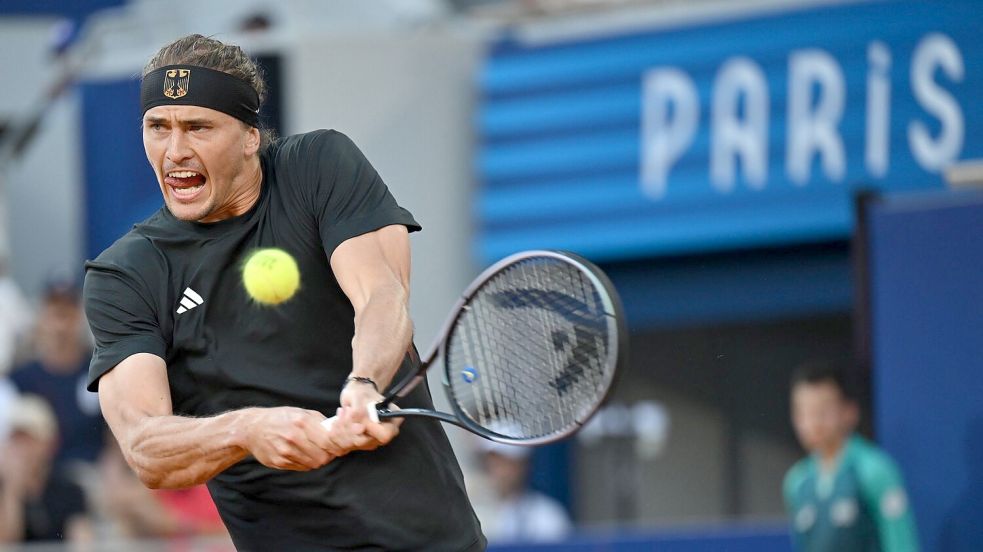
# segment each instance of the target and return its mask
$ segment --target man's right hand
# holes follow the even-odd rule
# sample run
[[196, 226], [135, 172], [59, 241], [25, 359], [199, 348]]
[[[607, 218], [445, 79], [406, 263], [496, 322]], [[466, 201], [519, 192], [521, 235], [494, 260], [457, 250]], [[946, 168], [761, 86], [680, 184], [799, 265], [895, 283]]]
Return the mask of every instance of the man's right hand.
[[350, 449], [335, 439], [335, 432], [327, 431], [321, 424], [326, 418], [320, 412], [293, 407], [253, 408], [250, 413], [252, 419], [248, 425], [247, 443], [249, 452], [261, 463], [268, 467], [285, 470], [306, 471], [322, 467], [335, 458], [346, 454]]

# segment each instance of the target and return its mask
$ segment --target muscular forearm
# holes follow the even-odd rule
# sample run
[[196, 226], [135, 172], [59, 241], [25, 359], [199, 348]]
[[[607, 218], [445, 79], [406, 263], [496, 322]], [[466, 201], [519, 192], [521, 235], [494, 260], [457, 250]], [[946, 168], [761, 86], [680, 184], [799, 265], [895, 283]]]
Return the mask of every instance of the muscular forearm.
[[407, 294], [402, 286], [395, 284], [374, 292], [368, 301], [355, 318], [355, 337], [353, 341], [353, 375], [373, 378], [381, 390], [388, 386], [399, 367], [410, 345], [412, 334], [412, 327], [407, 308]]
[[242, 459], [248, 454], [243, 433], [251, 409], [228, 412], [211, 418], [189, 418], [177, 416], [148, 416], [136, 423], [120, 443], [128, 462], [145, 485], [151, 488], [183, 488], [203, 483]]

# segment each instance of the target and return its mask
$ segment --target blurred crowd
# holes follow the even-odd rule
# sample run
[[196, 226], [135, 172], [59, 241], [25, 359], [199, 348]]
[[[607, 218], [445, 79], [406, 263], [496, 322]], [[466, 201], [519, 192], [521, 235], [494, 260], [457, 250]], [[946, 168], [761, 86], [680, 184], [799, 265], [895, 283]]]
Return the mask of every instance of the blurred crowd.
[[224, 534], [224, 528], [205, 486], [181, 490], [149, 490], [137, 479], [128, 466], [101, 415], [97, 395], [86, 390], [91, 341], [81, 303], [79, 279], [71, 277], [51, 277], [36, 304], [26, 299], [0, 264], [0, 544], [58, 540], [77, 543], [117, 541], [123, 539], [154, 539]]

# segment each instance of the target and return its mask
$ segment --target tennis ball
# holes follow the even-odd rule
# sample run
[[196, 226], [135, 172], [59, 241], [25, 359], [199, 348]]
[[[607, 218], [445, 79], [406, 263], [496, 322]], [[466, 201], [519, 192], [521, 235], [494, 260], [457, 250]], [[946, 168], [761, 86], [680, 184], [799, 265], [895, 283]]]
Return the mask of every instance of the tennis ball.
[[291, 255], [282, 249], [273, 248], [255, 250], [246, 260], [242, 269], [242, 277], [244, 286], [249, 296], [257, 302], [264, 305], [277, 305], [290, 299], [296, 292], [300, 284], [300, 275], [297, 263]]

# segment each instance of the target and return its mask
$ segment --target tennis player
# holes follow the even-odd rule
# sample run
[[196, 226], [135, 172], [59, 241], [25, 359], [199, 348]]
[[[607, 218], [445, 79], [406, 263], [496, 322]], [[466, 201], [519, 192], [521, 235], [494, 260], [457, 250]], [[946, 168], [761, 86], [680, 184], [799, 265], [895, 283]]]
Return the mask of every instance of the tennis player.
[[859, 418], [859, 409], [847, 391], [841, 371], [817, 361], [799, 366], [792, 378], [792, 415], [794, 427], [801, 444], [812, 454], [793, 466], [784, 479], [784, 494], [797, 550], [808, 552], [874, 552], [917, 552], [918, 544], [914, 522], [899, 469], [886, 453], [854, 432]]
[[[96, 342], [89, 378], [89, 390], [98, 390], [103, 412], [129, 464], [149, 488], [179, 488], [206, 482], [238, 550], [482, 550], [486, 545], [464, 489], [462, 474], [440, 424], [434, 420], [372, 422], [366, 412], [393, 378], [418, 364], [407, 307], [410, 260], [408, 233], [421, 227], [394, 199], [374, 169], [350, 140], [336, 131], [318, 131], [273, 141], [260, 127], [257, 114], [267, 91], [259, 70], [239, 47], [194, 34], [163, 47], [144, 68], [141, 92], [144, 147], [163, 194], [164, 206], [86, 265], [85, 307]], [[250, 252], [263, 247], [279, 247], [295, 257], [301, 272], [301, 288], [290, 300], [270, 309], [248, 299], [239, 269]], [[429, 391], [420, 385], [399, 406], [432, 408]], [[329, 431], [320, 424], [329, 415], [338, 415]]]

